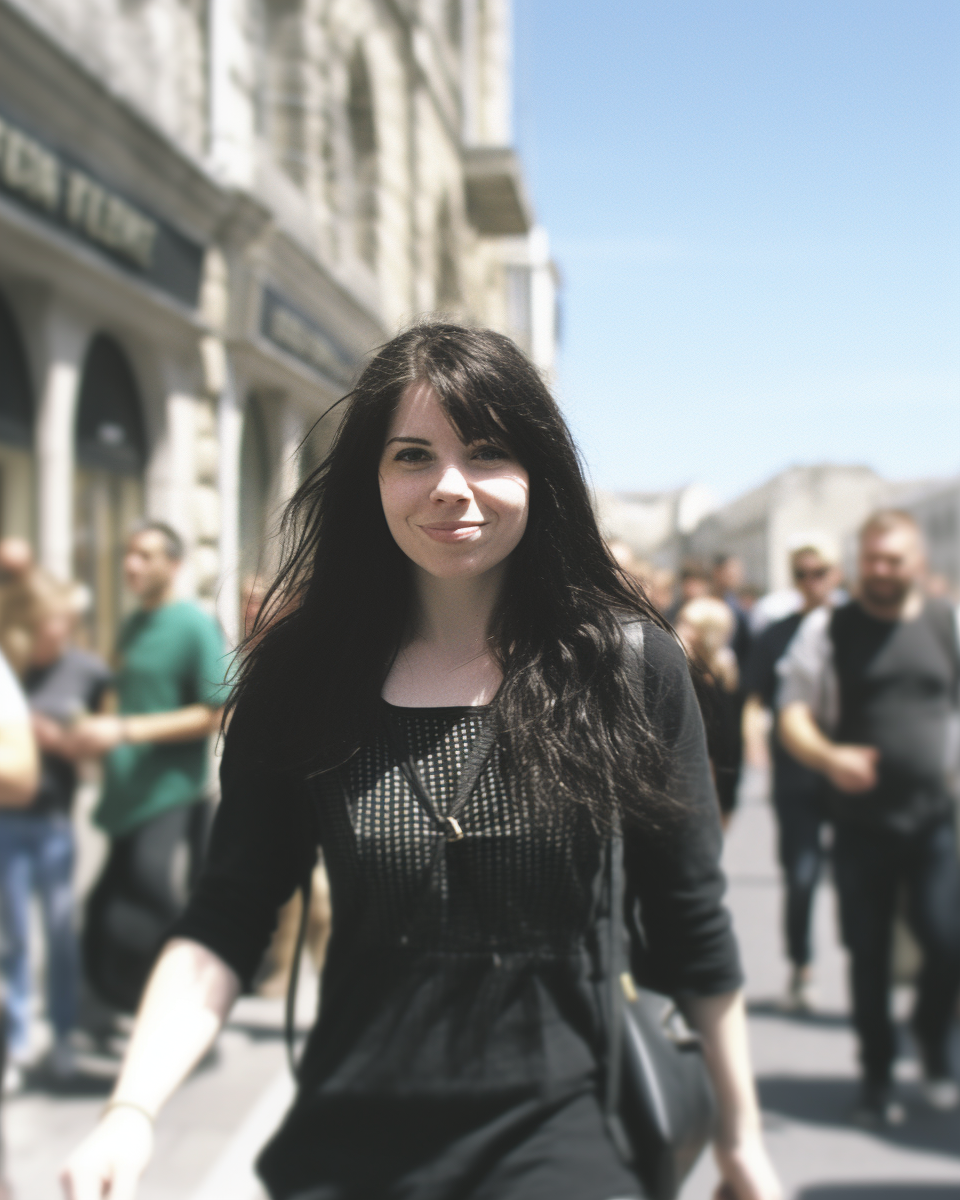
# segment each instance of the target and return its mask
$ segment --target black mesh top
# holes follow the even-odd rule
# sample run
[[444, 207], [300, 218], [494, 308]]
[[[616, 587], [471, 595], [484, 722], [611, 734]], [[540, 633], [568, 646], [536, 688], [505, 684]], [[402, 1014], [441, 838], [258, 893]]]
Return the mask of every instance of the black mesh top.
[[[263, 1158], [263, 1172], [281, 1196], [315, 1183], [333, 1152], [320, 1131], [330, 1126], [330, 1105], [342, 1122], [345, 1099], [367, 1121], [369, 1106], [402, 1099], [407, 1119], [418, 1104], [443, 1100], [444, 1107], [540, 1101], [593, 1088], [603, 1041], [598, 992], [597, 897], [605, 846], [583, 817], [532, 818], [527, 804], [510, 796], [494, 749], [458, 819], [464, 838], [450, 842], [415, 797], [400, 763], [406, 749], [440, 815], [448, 810], [486, 710], [476, 708], [400, 709], [384, 704], [384, 716], [396, 729], [373, 740], [340, 769], [306, 782], [249, 759], [237, 719], [227, 737], [222, 769], [223, 795], [201, 884], [174, 933], [203, 942], [249, 981], [271, 935], [277, 908], [288, 898], [321, 844], [330, 879], [334, 927], [324, 971], [321, 1010], [305, 1051], [298, 1101]], [[655, 842], [628, 830], [624, 842], [630, 906], [642, 905], [646, 950], [638, 969], [646, 982], [668, 992], [712, 994], [735, 989], [740, 981], [737, 952], [722, 898], [719, 824], [699, 713], [682, 653], [668, 635], [646, 626], [642, 656], [632, 647], [648, 710], [675, 762], [675, 784], [686, 796], [686, 816]]]
[[450, 812], [465, 761], [487, 714], [483, 708], [403, 709], [384, 704], [384, 718], [395, 730], [364, 746], [336, 775], [318, 780], [316, 809], [323, 846], [349, 845], [349, 854], [327, 854], [333, 893], [346, 899], [353, 944], [400, 946], [445, 952], [522, 951], [571, 953], [583, 935], [591, 907], [599, 846], [585, 822], [555, 820], [535, 825], [524, 804], [510, 800], [494, 750], [458, 818], [463, 840], [450, 841], [415, 796], [397, 763], [398, 752], [407, 751], [438, 814]]

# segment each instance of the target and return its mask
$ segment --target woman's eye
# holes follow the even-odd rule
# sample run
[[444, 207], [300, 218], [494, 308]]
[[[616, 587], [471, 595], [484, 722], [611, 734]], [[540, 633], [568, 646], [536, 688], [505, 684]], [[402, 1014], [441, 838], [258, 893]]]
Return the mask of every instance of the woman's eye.
[[474, 457], [480, 458], [483, 461], [495, 461], [509, 459], [509, 454], [505, 449], [491, 445], [482, 447], [475, 451]]
[[425, 450], [417, 448], [406, 448], [399, 451], [395, 456], [395, 461], [411, 463], [417, 463], [425, 461], [428, 456]]

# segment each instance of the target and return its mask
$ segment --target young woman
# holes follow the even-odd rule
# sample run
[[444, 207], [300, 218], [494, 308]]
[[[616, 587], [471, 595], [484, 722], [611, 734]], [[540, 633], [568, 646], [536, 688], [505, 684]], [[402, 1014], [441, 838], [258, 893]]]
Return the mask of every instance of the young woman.
[[323, 848], [332, 888], [334, 928], [324, 971], [322, 1010], [304, 1051], [297, 1100], [258, 1163], [274, 1200], [610, 1200], [643, 1195], [605, 1132], [600, 1102], [604, 1037], [596, 931], [599, 886], [611, 824], [623, 823], [631, 905], [643, 908], [645, 980], [680, 996], [703, 1038], [723, 1113], [715, 1144], [721, 1172], [740, 1200], [775, 1200], [781, 1194], [763, 1148], [747, 1053], [737, 953], [721, 902], [720, 835], [700, 720], [682, 651], [603, 548], [569, 432], [537, 372], [508, 338], [490, 332], [428, 324], [393, 339], [362, 373], [329, 457], [297, 493], [287, 517], [288, 544], [275, 595], [280, 616], [246, 658], [223, 755], [223, 791], [204, 880], [155, 969], [115, 1094], [97, 1128], [75, 1153], [62, 1175], [70, 1198], [129, 1196], [150, 1154], [152, 1117], [212, 1041], [267, 944], [276, 914]]

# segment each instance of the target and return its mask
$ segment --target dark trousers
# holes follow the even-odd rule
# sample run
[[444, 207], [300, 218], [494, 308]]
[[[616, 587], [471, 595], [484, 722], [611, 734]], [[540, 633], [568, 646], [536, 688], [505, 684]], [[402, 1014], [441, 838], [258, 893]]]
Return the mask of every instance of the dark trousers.
[[[112, 842], [106, 865], [88, 900], [83, 931], [83, 961], [88, 980], [102, 998], [123, 1011], [135, 1011], [142, 989], [170, 925], [182, 912], [202, 857], [209, 808], [205, 803], [174, 808], [147, 821]], [[177, 873], [177, 852], [182, 847], [187, 854], [187, 874]]]
[[890, 1013], [890, 986], [893, 925], [901, 888], [906, 892], [906, 919], [924, 955], [912, 1024], [928, 1069], [940, 1074], [947, 1065], [951, 1022], [960, 992], [960, 865], [953, 819], [942, 819], [918, 832], [908, 834], [837, 824], [833, 855], [844, 942], [850, 954], [853, 1019], [860, 1043], [861, 1062], [866, 1078], [879, 1083], [887, 1083], [896, 1054], [895, 1032]]
[[778, 850], [785, 886], [784, 924], [788, 956], [794, 967], [801, 968], [811, 962], [811, 920], [815, 891], [822, 869], [825, 856], [822, 841], [824, 822], [819, 803], [819, 788], [816, 780], [808, 787], [805, 780], [795, 784], [781, 782], [775, 776], [774, 787], [774, 803], [778, 826]]

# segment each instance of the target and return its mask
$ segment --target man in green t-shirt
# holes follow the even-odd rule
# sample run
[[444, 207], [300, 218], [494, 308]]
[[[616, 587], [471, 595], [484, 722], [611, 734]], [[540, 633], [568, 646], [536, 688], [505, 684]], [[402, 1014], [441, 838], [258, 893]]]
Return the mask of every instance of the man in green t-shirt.
[[166, 930], [186, 900], [175, 880], [174, 861], [179, 846], [188, 844], [194, 869], [199, 858], [209, 736], [218, 729], [226, 694], [224, 644], [218, 623], [192, 603], [174, 598], [174, 586], [183, 555], [183, 542], [171, 528], [159, 522], [145, 522], [129, 537], [124, 558], [125, 584], [140, 599], [140, 608], [125, 621], [118, 640], [116, 682], [118, 714], [86, 717], [75, 728], [76, 739], [85, 754], [105, 756], [103, 793], [93, 819], [111, 838], [110, 854], [103, 872], [88, 901], [84, 938], [85, 966], [91, 983], [102, 997], [122, 1009], [132, 1009]]

